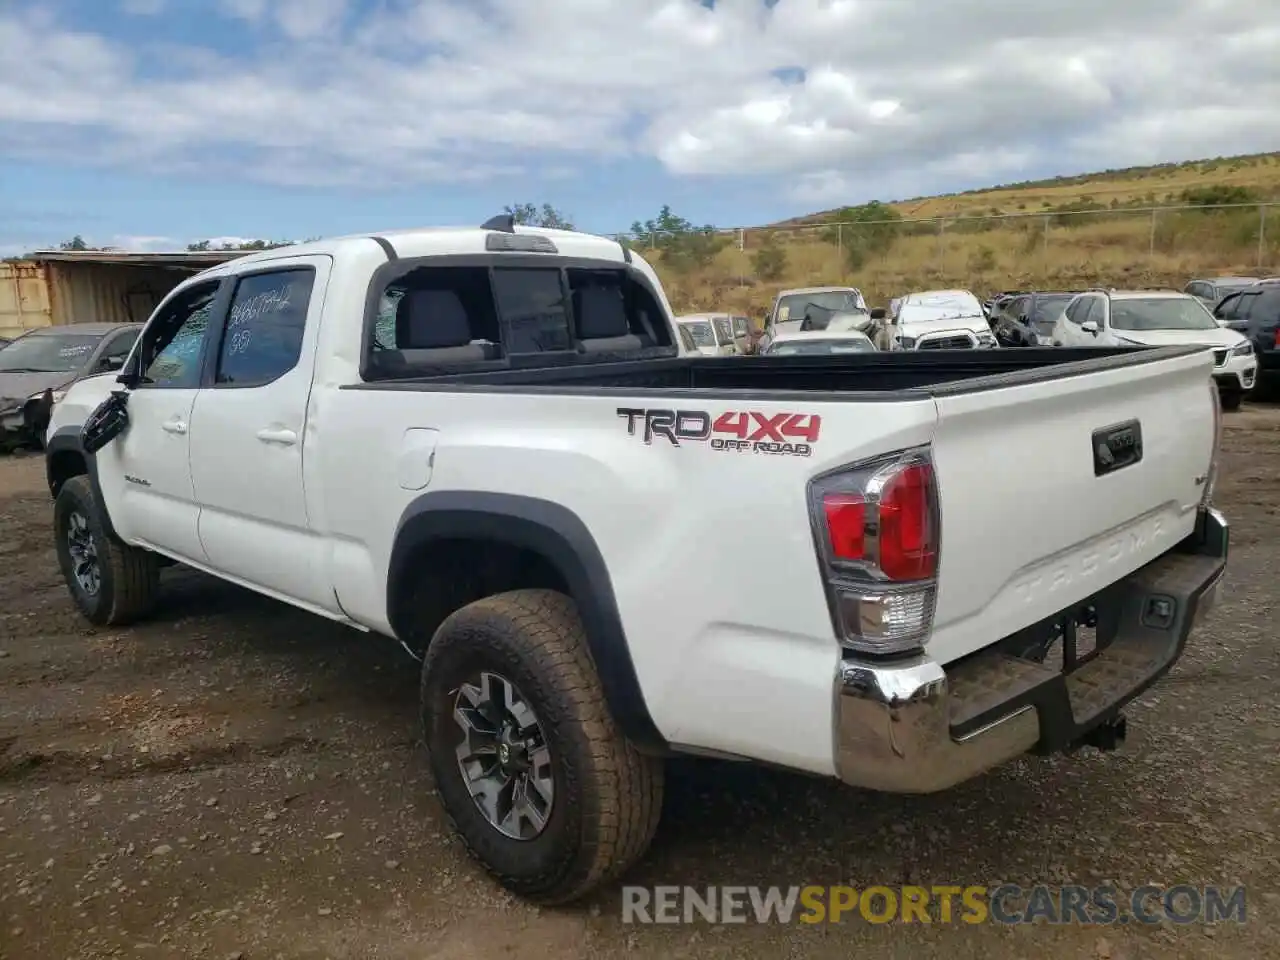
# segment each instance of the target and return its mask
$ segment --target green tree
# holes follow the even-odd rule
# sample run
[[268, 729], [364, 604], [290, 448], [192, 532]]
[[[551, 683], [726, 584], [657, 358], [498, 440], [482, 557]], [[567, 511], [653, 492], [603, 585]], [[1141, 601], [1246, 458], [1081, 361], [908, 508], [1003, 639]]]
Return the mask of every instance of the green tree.
[[59, 244], [59, 249], [66, 251], [83, 251], [92, 249], [82, 237], [81, 235], [77, 234], [71, 240], [63, 242]]
[[1259, 199], [1256, 193], [1247, 187], [1221, 184], [1211, 186], [1187, 188], [1181, 192], [1181, 201], [1185, 204], [1195, 206], [1219, 206], [1256, 203]]
[[902, 216], [896, 209], [878, 200], [859, 205], [841, 208], [833, 217], [833, 222], [824, 232], [824, 240], [841, 246], [848, 266], [852, 270], [859, 270], [873, 252], [886, 253], [900, 236]]
[[536, 226], [552, 229], [573, 230], [574, 226], [569, 216], [556, 209], [552, 205], [545, 203], [539, 208], [531, 203], [507, 205], [504, 210], [513, 217], [516, 223], [525, 225]]
[[774, 232], [766, 231], [761, 241], [752, 254], [752, 260], [754, 271], [758, 279], [768, 282], [779, 280], [787, 270], [787, 252], [778, 243]]
[[644, 222], [638, 221], [633, 222], [631, 233], [636, 246], [649, 245], [661, 251], [663, 262], [675, 270], [684, 271], [709, 266], [719, 252], [730, 242], [730, 238], [722, 234], [710, 225], [698, 227], [685, 218], [675, 215], [669, 205], [664, 205], [656, 218]]
[[210, 240], [204, 240], [187, 244], [187, 251], [192, 252], [221, 251], [259, 251], [293, 245], [295, 241], [287, 240], [270, 241], [261, 239], [255, 239], [233, 243], [224, 243], [214, 246]]

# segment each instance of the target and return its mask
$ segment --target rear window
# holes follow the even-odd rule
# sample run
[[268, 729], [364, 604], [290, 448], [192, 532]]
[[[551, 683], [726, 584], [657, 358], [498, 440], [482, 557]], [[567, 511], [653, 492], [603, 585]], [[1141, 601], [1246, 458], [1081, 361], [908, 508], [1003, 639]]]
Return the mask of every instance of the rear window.
[[583, 353], [634, 353], [648, 348], [672, 346], [665, 313], [649, 288], [621, 268], [486, 265], [444, 266], [427, 264], [396, 275], [379, 291], [366, 366], [368, 378], [410, 375], [423, 368], [501, 368], [514, 358], [543, 356], [561, 363]]
[[540, 269], [500, 269], [493, 272], [493, 287], [499, 312], [507, 324], [506, 349], [508, 353], [536, 353], [571, 350], [570, 319], [566, 294], [559, 271]]
[[693, 343], [698, 347], [716, 347], [716, 342], [711, 324], [707, 321], [684, 321], [681, 325], [689, 334]]
[[1053, 324], [1073, 299], [1073, 294], [1054, 297], [1041, 297], [1035, 299], [1031, 314], [1029, 319], [1040, 324]]

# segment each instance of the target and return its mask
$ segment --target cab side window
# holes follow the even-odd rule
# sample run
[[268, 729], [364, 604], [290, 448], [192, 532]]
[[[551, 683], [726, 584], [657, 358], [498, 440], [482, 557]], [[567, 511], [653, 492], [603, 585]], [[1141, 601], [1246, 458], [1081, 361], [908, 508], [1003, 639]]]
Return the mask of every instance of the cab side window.
[[211, 315], [220, 286], [220, 280], [195, 285], [185, 290], [166, 305], [147, 328], [139, 363], [143, 372], [139, 386], [195, 389], [199, 385], [203, 352]]
[[296, 367], [301, 356], [307, 314], [315, 277], [312, 267], [296, 267], [246, 275], [237, 279], [220, 345], [215, 387], [246, 387], [267, 385]]

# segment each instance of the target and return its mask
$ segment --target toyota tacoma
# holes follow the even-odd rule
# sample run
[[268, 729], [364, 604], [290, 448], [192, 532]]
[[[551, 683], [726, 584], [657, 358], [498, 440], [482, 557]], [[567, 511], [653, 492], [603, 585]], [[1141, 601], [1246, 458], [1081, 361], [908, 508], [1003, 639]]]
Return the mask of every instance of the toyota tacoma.
[[[606, 238], [516, 225], [500, 216], [480, 226], [345, 237], [245, 255], [182, 282], [153, 313], [119, 375], [77, 381], [53, 409], [46, 450], [58, 560], [72, 599], [92, 624], [126, 625], [151, 611], [163, 566], [175, 561], [403, 646], [420, 659], [422, 732], [440, 799], [466, 847], [508, 890], [541, 903], [567, 902], [616, 877], [644, 853], [659, 822], [666, 758], [683, 755], [767, 763], [882, 792], [939, 792], [1021, 755], [1117, 744], [1125, 705], [1168, 670], [1213, 602], [1227, 561], [1228, 524], [1211, 505], [1221, 422], [1209, 353], [1197, 347], [962, 350], [714, 358], [680, 355], [671, 308], [653, 269], [637, 254]], [[769, 590], [724, 590], [768, 571]], [[747, 517], [726, 488], [751, 499]]]

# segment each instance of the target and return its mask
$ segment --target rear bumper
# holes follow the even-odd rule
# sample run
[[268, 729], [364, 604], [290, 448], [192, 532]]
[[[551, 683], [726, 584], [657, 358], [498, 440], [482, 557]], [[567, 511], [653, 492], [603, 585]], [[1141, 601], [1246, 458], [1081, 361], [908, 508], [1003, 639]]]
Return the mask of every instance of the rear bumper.
[[1192, 628], [1213, 608], [1225, 569], [1230, 533], [1225, 516], [1212, 508], [1202, 514], [1193, 538], [1114, 585], [1110, 608], [1116, 611], [1113, 638], [1098, 654], [1068, 674], [990, 649], [945, 667], [927, 657], [883, 665], [845, 655], [836, 677], [836, 772], [848, 785], [894, 793], [927, 793], [946, 789], [1022, 754], [1056, 752], [1079, 742], [1086, 733], [1116, 717], [1121, 708], [1159, 679], [1179, 659]]

